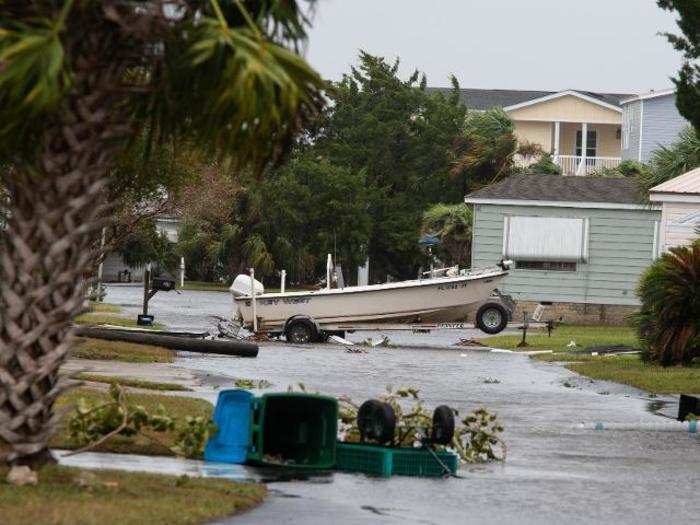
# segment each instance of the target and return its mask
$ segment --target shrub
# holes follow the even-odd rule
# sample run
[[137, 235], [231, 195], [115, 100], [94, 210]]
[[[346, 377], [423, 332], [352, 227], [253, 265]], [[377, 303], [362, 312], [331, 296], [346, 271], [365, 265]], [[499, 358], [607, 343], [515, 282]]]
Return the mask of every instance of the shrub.
[[700, 357], [700, 239], [691, 246], [671, 248], [669, 252], [662, 255], [643, 275], [640, 281], [637, 292], [642, 304], [640, 311], [633, 320], [648, 359], [658, 362], [664, 366], [676, 364], [690, 364], [695, 357]]

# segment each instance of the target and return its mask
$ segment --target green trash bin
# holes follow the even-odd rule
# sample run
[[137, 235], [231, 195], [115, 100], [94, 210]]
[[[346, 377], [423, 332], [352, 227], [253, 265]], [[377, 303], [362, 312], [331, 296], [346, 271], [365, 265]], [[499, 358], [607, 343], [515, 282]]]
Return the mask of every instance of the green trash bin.
[[338, 404], [335, 398], [316, 394], [296, 393], [270, 393], [254, 399], [252, 403], [252, 414], [250, 446], [247, 455], [247, 462], [263, 465], [315, 469], [331, 469], [335, 464], [338, 415]]

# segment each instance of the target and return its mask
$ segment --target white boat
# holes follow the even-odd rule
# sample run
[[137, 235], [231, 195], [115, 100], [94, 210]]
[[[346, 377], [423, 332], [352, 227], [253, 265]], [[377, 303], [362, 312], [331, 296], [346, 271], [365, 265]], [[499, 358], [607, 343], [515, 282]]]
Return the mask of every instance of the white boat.
[[[416, 323], [440, 323], [464, 321], [470, 306], [488, 299], [508, 273], [506, 262], [497, 267], [461, 272], [456, 275], [361, 286], [281, 293], [265, 293], [262, 284], [245, 275], [238, 275], [231, 288], [235, 304], [234, 318], [238, 318], [248, 328], [255, 326], [256, 331], [283, 331], [289, 339], [294, 324], [305, 325], [312, 339], [314, 330], [341, 331], [358, 324], [397, 322]], [[485, 310], [481, 308], [476, 320], [478, 326], [489, 333], [496, 333], [502, 330], [507, 322], [508, 312], [497, 303], [490, 303], [494, 307]], [[255, 282], [255, 294], [251, 292]]]

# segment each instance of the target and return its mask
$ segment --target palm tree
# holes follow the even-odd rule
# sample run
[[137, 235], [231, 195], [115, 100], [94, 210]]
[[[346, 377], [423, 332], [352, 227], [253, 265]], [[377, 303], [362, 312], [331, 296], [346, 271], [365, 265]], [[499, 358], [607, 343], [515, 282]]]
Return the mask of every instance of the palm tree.
[[639, 174], [639, 180], [643, 189], [647, 191], [652, 187], [679, 176], [695, 168], [700, 166], [700, 135], [691, 126], [683, 129], [674, 143], [668, 147], [661, 146], [653, 152], [650, 161], [650, 169], [642, 169]]
[[0, 162], [4, 167], [0, 181], [9, 195], [9, 213], [0, 240], [0, 440], [11, 448], [4, 460], [37, 466], [51, 459], [46, 446], [57, 418], [52, 406], [64, 387], [58, 373], [71, 345], [71, 320], [83, 308], [85, 284], [81, 276], [89, 274], [97, 253], [95, 242], [115, 203], [109, 200], [106, 189], [112, 168], [142, 130], [147, 130], [150, 143], [186, 137], [211, 153], [220, 153], [236, 166], [251, 166], [259, 171], [283, 153], [306, 118], [320, 107], [322, 80], [295, 51], [303, 40], [307, 20], [298, 0], [6, 0], [0, 3]]
[[642, 304], [640, 312], [633, 318], [641, 340], [648, 352], [648, 357], [666, 366], [673, 364], [688, 364], [696, 357], [700, 357], [700, 239], [691, 246], [672, 248], [651, 266], [641, 278], [637, 292]]
[[428, 209], [424, 214], [421, 230], [423, 234], [437, 235], [441, 242], [436, 251], [439, 258], [449, 265], [469, 265], [471, 257], [471, 244], [473, 216], [472, 211], [465, 203], [451, 205], [447, 204], [437, 204]]

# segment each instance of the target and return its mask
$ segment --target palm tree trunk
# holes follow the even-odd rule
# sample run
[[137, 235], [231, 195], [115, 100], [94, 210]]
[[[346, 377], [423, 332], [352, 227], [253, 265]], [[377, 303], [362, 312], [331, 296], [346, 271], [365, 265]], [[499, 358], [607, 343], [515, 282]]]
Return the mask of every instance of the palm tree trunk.
[[86, 57], [77, 71], [69, 101], [60, 121], [47, 123], [36, 169], [15, 165], [3, 175], [10, 202], [7, 224], [0, 241], [0, 441], [9, 444], [10, 451], [5, 453], [5, 460], [14, 463], [40, 465], [51, 459], [47, 447], [57, 419], [54, 409], [56, 398], [66, 388], [58, 373], [71, 345], [71, 321], [83, 308], [85, 297], [85, 275], [89, 275], [97, 255], [99, 233], [109, 209], [105, 190], [114, 153], [111, 139], [124, 130], [115, 114], [115, 69], [104, 66], [99, 43], [95, 42], [93, 57]]

